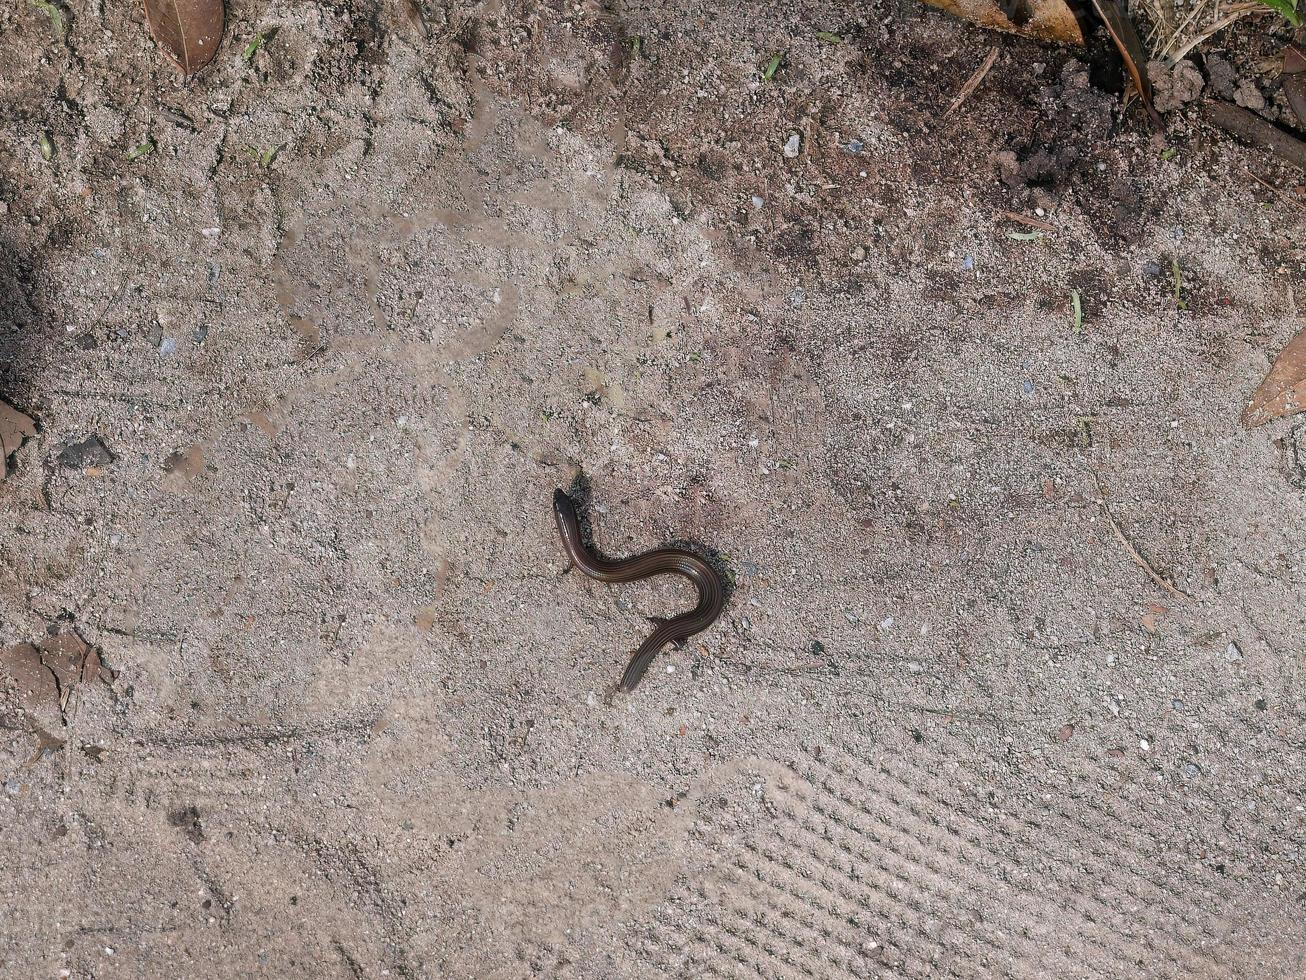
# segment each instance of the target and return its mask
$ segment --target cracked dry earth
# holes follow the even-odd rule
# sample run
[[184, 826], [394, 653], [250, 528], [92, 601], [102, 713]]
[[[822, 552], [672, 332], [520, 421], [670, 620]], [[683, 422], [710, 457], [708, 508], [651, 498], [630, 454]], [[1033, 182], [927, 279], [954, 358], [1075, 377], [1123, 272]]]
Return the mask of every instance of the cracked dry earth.
[[[0, 12], [6, 99], [0, 114], [2, 395], [39, 422], [1, 484], [0, 975], [16, 977], [1296, 977], [1306, 972], [1302, 688], [1306, 425], [1290, 418], [1247, 432], [1237, 416], [1281, 345], [1299, 329], [1302, 213], [1245, 177], [1299, 181], [1178, 112], [1167, 117], [1173, 160], [1069, 52], [998, 39], [911, 4], [373, 5], [234, 2], [216, 66], [184, 87], [163, 66], [131, 5], [74, 4], [66, 45], [55, 44], [37, 7]], [[549, 498], [584, 471], [597, 544], [617, 555], [679, 539], [713, 549], [735, 580], [727, 612], [684, 650], [664, 652], [635, 694], [608, 696], [647, 619], [690, 598], [666, 582], [613, 589], [565, 572]], [[984, 86], [946, 120], [940, 114], [993, 42], [1004, 50]], [[1022, 241], [1002, 212], [1039, 212], [1056, 232]], [[1110, 522], [1183, 594], [1162, 590], [1131, 560]], [[277, 28], [250, 66], [238, 54], [251, 35]], [[758, 76], [773, 51], [789, 52], [772, 83]], [[125, 159], [148, 136], [157, 152]]]

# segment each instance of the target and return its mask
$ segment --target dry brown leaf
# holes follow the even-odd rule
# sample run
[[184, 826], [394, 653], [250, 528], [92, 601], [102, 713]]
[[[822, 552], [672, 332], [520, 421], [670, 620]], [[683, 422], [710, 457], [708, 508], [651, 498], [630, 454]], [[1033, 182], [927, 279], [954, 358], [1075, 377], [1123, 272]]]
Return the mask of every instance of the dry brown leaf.
[[1147, 56], [1144, 48], [1131, 21], [1116, 0], [1093, 0], [1093, 6], [1105, 25], [1119, 53], [1132, 83], [1151, 119], [1158, 129], [1164, 128], [1162, 121], [1153, 104], [1152, 91], [1146, 72]]
[[1085, 42], [1081, 28], [1070, 8], [1063, 0], [1019, 0], [1011, 17], [996, 0], [925, 0], [931, 5], [980, 26], [1045, 41], [1083, 46]]
[[142, 0], [150, 30], [157, 44], [184, 75], [192, 75], [212, 61], [216, 54], [223, 34], [225, 15], [223, 0]]
[[1243, 424], [1248, 428], [1256, 427], [1275, 418], [1285, 417], [1306, 410], [1306, 330], [1303, 330], [1287, 343], [1275, 361], [1265, 379], [1253, 395], [1242, 415]]
[[1294, 40], [1286, 47], [1284, 62], [1282, 67], [1283, 91], [1288, 102], [1302, 125], [1306, 127], [1306, 27], [1296, 33]]
[[7, 458], [19, 448], [24, 440], [35, 435], [35, 425], [31, 418], [0, 400], [0, 478], [7, 472]]
[[0, 650], [0, 688], [4, 687], [6, 677], [12, 680], [18, 705], [30, 712], [58, 704], [58, 688], [54, 677], [42, 662], [40, 651], [30, 643], [21, 643]]

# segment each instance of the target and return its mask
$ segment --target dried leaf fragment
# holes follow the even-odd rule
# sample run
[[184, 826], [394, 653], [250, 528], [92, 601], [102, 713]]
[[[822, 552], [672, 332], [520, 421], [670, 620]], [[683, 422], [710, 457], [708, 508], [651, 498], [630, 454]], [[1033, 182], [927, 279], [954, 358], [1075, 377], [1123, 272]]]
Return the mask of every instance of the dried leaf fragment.
[[1283, 81], [1283, 92], [1300, 123], [1306, 127], [1306, 27], [1297, 31], [1293, 41], [1287, 46], [1281, 73]]
[[36, 431], [33, 419], [0, 400], [0, 478], [7, 472], [7, 461], [9, 456], [17, 450], [25, 439], [34, 436]]
[[1273, 419], [1284, 417], [1306, 410], [1306, 328], [1288, 342], [1278, 356], [1264, 380], [1253, 395], [1242, 415], [1242, 422], [1248, 428], [1253, 428]]
[[1018, 0], [1013, 4], [1001, 4], [994, 0], [925, 0], [932, 6], [981, 26], [1043, 41], [1084, 46], [1084, 36], [1075, 15], [1065, 0]]
[[225, 15], [223, 0], [143, 0], [146, 16], [152, 36], [168, 58], [175, 63], [183, 75], [192, 75], [212, 61], [216, 54], [223, 34]]
[[20, 643], [0, 651], [0, 688], [4, 688], [7, 682], [11, 684], [19, 706], [28, 711], [36, 711], [57, 703], [59, 698], [57, 685], [54, 676], [42, 662], [40, 651], [30, 643]]
[[1102, 19], [1115, 46], [1120, 54], [1128, 75], [1151, 119], [1158, 129], [1165, 128], [1153, 104], [1152, 89], [1146, 73], [1147, 58], [1145, 50], [1132, 22], [1116, 0], [1093, 0], [1093, 7]]

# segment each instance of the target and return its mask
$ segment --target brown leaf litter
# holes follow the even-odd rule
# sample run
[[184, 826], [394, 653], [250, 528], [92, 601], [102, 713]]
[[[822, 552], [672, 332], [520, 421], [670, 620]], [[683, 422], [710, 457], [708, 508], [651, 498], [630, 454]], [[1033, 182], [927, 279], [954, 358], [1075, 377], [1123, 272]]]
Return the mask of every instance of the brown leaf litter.
[[10, 717], [1, 727], [28, 732], [39, 739], [38, 755], [47, 748], [62, 748], [65, 739], [54, 733], [68, 726], [67, 712], [73, 695], [82, 686], [101, 684], [111, 686], [116, 675], [104, 662], [100, 653], [73, 630], [45, 636], [34, 643], [19, 643], [0, 650], [0, 695], [0, 708], [8, 703], [17, 708], [17, 718]]
[[1306, 328], [1285, 345], [1262, 383], [1254, 393], [1242, 414], [1242, 422], [1249, 429], [1274, 419], [1293, 415], [1306, 409]]
[[218, 50], [224, 30], [225, 12], [223, 0], [144, 0], [144, 9], [151, 33], [159, 47], [184, 75], [192, 75], [212, 61]]
[[34, 421], [28, 416], [0, 400], [0, 478], [7, 474], [8, 459], [22, 444], [26, 439], [34, 436], [36, 432]]
[[990, 0], [925, 0], [931, 5], [980, 26], [1038, 40], [1083, 46], [1085, 42], [1078, 20], [1064, 0], [1021, 0], [1013, 7]]

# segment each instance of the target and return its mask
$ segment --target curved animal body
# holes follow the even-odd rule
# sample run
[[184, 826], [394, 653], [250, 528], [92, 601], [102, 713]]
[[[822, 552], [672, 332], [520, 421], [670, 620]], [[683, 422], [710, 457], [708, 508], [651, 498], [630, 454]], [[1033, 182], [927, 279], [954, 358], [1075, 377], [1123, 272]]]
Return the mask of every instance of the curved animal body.
[[682, 644], [688, 637], [707, 629], [721, 613], [725, 604], [725, 585], [716, 570], [697, 554], [678, 548], [659, 548], [626, 559], [606, 559], [593, 554], [583, 542], [574, 501], [563, 491], [558, 489], [554, 495], [554, 512], [563, 547], [573, 564], [586, 575], [600, 581], [612, 583], [628, 583], [663, 574], [675, 574], [687, 579], [696, 586], [700, 599], [693, 610], [670, 619], [658, 620], [653, 632], [632, 655], [618, 685], [617, 691], [629, 692], [638, 685], [656, 654], [668, 643]]

